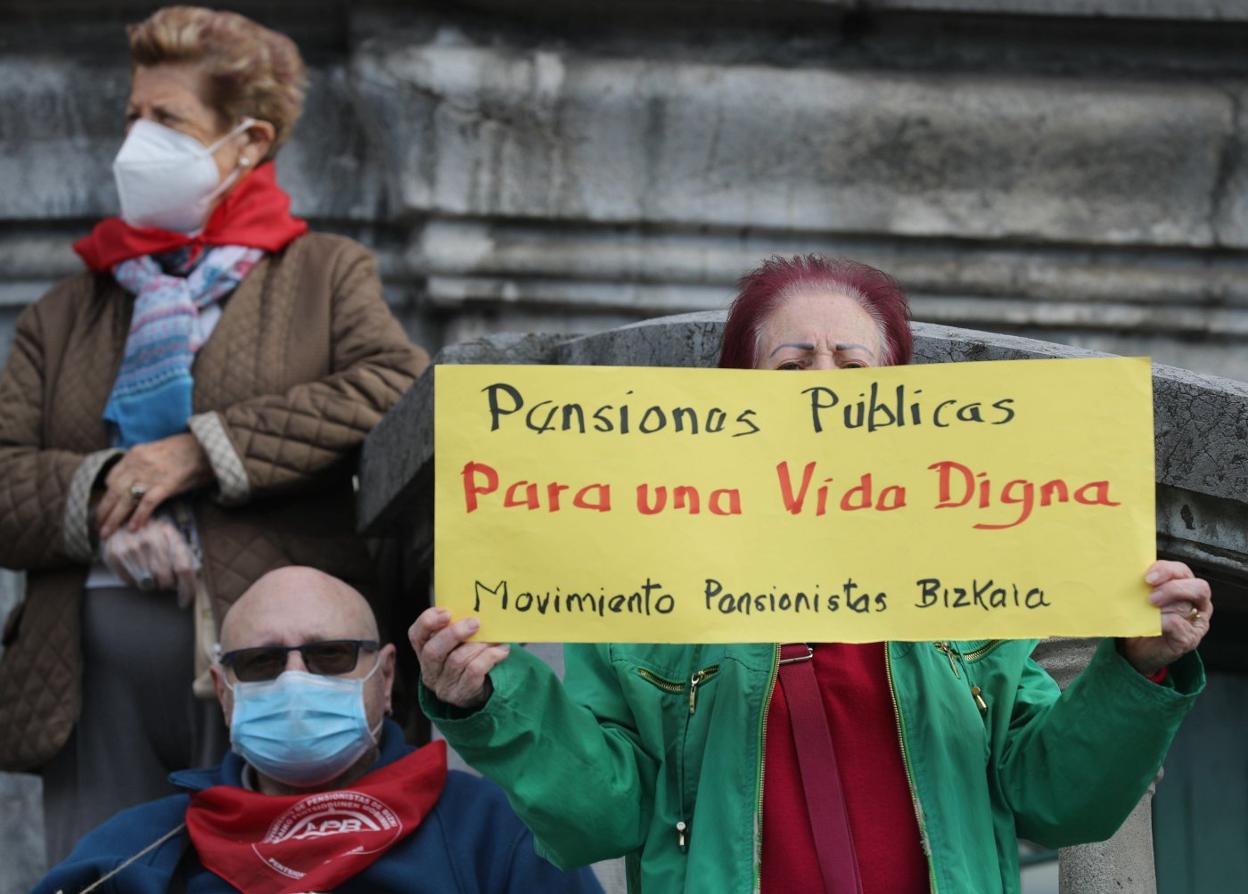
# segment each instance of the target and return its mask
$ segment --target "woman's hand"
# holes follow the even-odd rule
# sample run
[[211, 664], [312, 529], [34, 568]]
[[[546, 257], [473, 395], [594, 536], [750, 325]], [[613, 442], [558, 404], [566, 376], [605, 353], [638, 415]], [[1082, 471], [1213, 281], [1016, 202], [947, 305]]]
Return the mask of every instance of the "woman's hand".
[[137, 531], [145, 525], [155, 509], [169, 498], [212, 483], [214, 475], [206, 455], [193, 435], [186, 433], [131, 447], [111, 468], [106, 478], [106, 490], [98, 505], [96, 516], [100, 542], [104, 541], [127, 523], [131, 532]]
[[198, 564], [190, 547], [176, 526], [163, 518], [158, 518], [138, 531], [119, 530], [101, 543], [101, 556], [106, 565], [127, 583], [142, 590], [177, 590], [180, 604], [187, 605], [195, 593], [195, 575]]
[[409, 639], [418, 659], [424, 684], [444, 703], [467, 709], [479, 707], [487, 701], [492, 691], [488, 675], [490, 670], [509, 655], [509, 645], [466, 641], [480, 628], [477, 618], [467, 618], [452, 624], [450, 612], [444, 608], [432, 607], [423, 612], [409, 630]]
[[1207, 581], [1197, 578], [1185, 563], [1161, 560], [1151, 565], [1144, 579], [1154, 587], [1149, 600], [1161, 610], [1162, 632], [1160, 636], [1119, 639], [1119, 649], [1128, 662], [1144, 675], [1152, 675], [1198, 647], [1204, 635], [1208, 632], [1213, 611], [1210, 587]]

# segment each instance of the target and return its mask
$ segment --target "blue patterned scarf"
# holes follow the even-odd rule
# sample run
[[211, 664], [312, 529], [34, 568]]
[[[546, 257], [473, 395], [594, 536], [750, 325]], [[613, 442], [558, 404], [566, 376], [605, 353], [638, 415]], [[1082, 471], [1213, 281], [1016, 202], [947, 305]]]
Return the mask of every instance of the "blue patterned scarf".
[[192, 364], [199, 347], [198, 311], [230, 293], [265, 254], [260, 249], [232, 245], [213, 248], [205, 253], [193, 269], [181, 276], [166, 272], [153, 256], [140, 256], [113, 266], [114, 278], [136, 297], [122, 364], [103, 414], [105, 419], [117, 427], [117, 446], [127, 447], [156, 440], [185, 431], [192, 408]]

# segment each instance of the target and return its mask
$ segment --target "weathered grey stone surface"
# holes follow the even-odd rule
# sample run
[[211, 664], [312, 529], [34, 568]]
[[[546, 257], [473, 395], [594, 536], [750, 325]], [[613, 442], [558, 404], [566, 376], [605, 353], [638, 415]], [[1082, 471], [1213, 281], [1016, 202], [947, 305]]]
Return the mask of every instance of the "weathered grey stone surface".
[[963, 75], [892, 75], [596, 58], [541, 49], [503, 53], [490, 47], [411, 43], [398, 36], [394, 49], [382, 46], [360, 56], [355, 70], [361, 95], [375, 119], [400, 122], [385, 148], [402, 209], [465, 215], [765, 227], [786, 230], [883, 232], [932, 237], [1067, 239], [1097, 243], [1214, 245], [1213, 208], [1223, 148], [1233, 137], [1233, 100], [1219, 90], [1194, 85], [1058, 84], [1044, 78], [984, 81]]
[[361, 454], [359, 476], [371, 484], [361, 488], [358, 496], [361, 529], [380, 530], [393, 520], [386, 516], [391, 507], [408, 506], [416, 501], [432, 511], [431, 479], [426, 481], [433, 449], [433, 418], [436, 365], [448, 363], [495, 364], [552, 363], [556, 346], [567, 339], [563, 336], [521, 335], [504, 334], [445, 348], [434, 357], [435, 365], [403, 396], [393, 412], [387, 414], [371, 433]]
[[45, 856], [42, 825], [41, 785], [38, 777], [24, 774], [0, 774], [0, 874], [0, 890], [8, 894], [23, 894], [31, 889], [45, 871]]
[[1062, 849], [1060, 853], [1060, 890], [1066, 894], [1120, 894], [1125, 891], [1134, 894], [1151, 894], [1157, 890], [1152, 833], [1152, 793], [1151, 789], [1111, 838], [1104, 842]]
[[[1238, 504], [1248, 504], [1248, 384], [1155, 364], [1153, 374], [1157, 483]], [[1092, 356], [1089, 352], [1060, 345], [1047, 345], [1028, 339], [916, 324], [916, 361], [927, 362]]]
[[[1194, 20], [1233, 21], [1248, 21], [1248, 6], [1241, 0], [722, 0], [712, 3], [701, 0], [704, 6], [719, 8], [727, 7], [774, 6], [787, 7], [791, 16], [805, 9], [820, 9], [835, 13], [879, 13], [884, 12], [935, 13], [967, 13], [996, 15], [1077, 18], [1088, 17], [1139, 18], [1188, 21]], [[614, 6], [649, 11], [658, 5], [658, 0], [616, 0]], [[488, 8], [501, 8], [508, 0], [477, 0], [470, 5]], [[563, 0], [550, 6], [573, 6], [578, 0]]]
[[[1059, 16], [1083, 16], [1134, 17], [1164, 19], [1208, 19], [1218, 21], [1248, 21], [1248, 5], [1241, 0], [866, 0], [865, 6], [884, 9]], [[849, 0], [812, 0], [816, 2], [845, 3]]]
[[[44, 844], [42, 826], [41, 786], [38, 777], [30, 775], [0, 773], [0, 894], [18, 894], [29, 890], [42, 875], [45, 867]], [[0, 617], [7, 616], [9, 610], [19, 602], [23, 595], [22, 576], [0, 568]], [[0, 646], [0, 656], [4, 647]]]
[[[909, 290], [919, 319], [1027, 334], [1121, 354], [1148, 353], [1172, 365], [1248, 380], [1248, 304], [1243, 249], [1248, 243], [1248, 164], [1243, 106], [1248, 83], [1248, 9], [1242, 0], [789, 0], [777, 3], [628, 0], [602, 6], [555, 0], [520, 5], [492, 0], [453, 0], [436, 8], [389, 2], [239, 0], [235, 7], [294, 35], [312, 64], [308, 110], [281, 160], [281, 178], [313, 225], [354, 235], [379, 250], [394, 308], [412, 334], [434, 347], [501, 330], [588, 332], [655, 315], [725, 306], [737, 275], [771, 252], [819, 251], [860, 257], [894, 272]], [[127, 77], [122, 25], [151, 11], [150, 3], [15, 2], [0, 44], [0, 185], [0, 230], [0, 357], [6, 352], [16, 310], [77, 265], [67, 244], [115, 206], [109, 163], [118, 144]]]
[[[990, 295], [1008, 295], [1037, 314], [1045, 312], [1045, 301], [1090, 306], [1071, 309], [1091, 316], [1100, 307], [1142, 305], [1137, 312], [1164, 310], [1176, 293], [1187, 296], [1193, 304], [1214, 303], [1232, 308], [1248, 307], [1247, 260], [1236, 253], [1202, 258], [1161, 246], [1144, 253], [1127, 248], [1100, 247], [1076, 252], [1060, 246], [1018, 246], [974, 243], [933, 245], [847, 235], [834, 237], [752, 230], [733, 233], [714, 231], [659, 232], [635, 227], [558, 231], [530, 221], [459, 219], [432, 220], [415, 234], [402, 260], [406, 266], [446, 277], [544, 277], [586, 283], [633, 282], [638, 285], [674, 283], [711, 288], [715, 295], [703, 309], [719, 309], [739, 272], [771, 254], [821, 251], [836, 256], [852, 256], [888, 270], [906, 285], [913, 299], [929, 301], [932, 312], [940, 311], [936, 296], [953, 287], [963, 300], [991, 300]], [[1173, 318], [1120, 320], [1131, 325], [1181, 322]], [[640, 305], [639, 309], [656, 312], [673, 309], [673, 305]], [[1039, 323], [1045, 318], [1036, 315], [1024, 322]], [[613, 299], [597, 295], [599, 304]], [[540, 299], [541, 288], [529, 292]]]
[[471, 315], [495, 303], [549, 313], [574, 305], [601, 318], [608, 313], [663, 315], [688, 309], [722, 309], [730, 299], [736, 276], [768, 255], [819, 251], [835, 256], [851, 256], [888, 270], [906, 286], [916, 318], [930, 322], [1000, 329], [1116, 354], [1147, 354], [1164, 363], [1188, 367], [1198, 358], [1203, 372], [1248, 379], [1243, 341], [1248, 337], [1248, 261], [1237, 252], [1200, 260], [1169, 248], [1141, 252], [1113, 247], [1081, 252], [1058, 246], [1021, 248], [969, 243], [934, 246], [858, 238], [831, 238], [785, 233], [653, 232], [632, 227], [570, 232], [528, 222], [430, 221], [408, 247], [398, 265], [430, 271], [426, 284], [428, 305], [444, 313]]

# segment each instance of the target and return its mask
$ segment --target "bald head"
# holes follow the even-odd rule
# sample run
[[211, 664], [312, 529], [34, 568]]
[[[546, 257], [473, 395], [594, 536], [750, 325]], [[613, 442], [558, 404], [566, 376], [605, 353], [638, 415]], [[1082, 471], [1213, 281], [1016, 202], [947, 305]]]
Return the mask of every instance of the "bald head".
[[[299, 646], [335, 640], [379, 641], [377, 624], [369, 604], [359, 592], [342, 581], [310, 567], [286, 567], [270, 572], [255, 582], [231, 607], [221, 623], [220, 644], [222, 653], [271, 646], [287, 647], [285, 671], [310, 672]], [[379, 730], [383, 715], [390, 711], [394, 669], [394, 645], [386, 644], [377, 649], [357, 647], [355, 668], [336, 675], [339, 679], [365, 678], [362, 694], [364, 711], [369, 730]], [[215, 663], [212, 668], [214, 685], [227, 725], [232, 725], [235, 700], [233, 669]], [[347, 784], [371, 766], [377, 754], [374, 748], [332, 785]], [[288, 794], [295, 790], [257, 771], [260, 790], [267, 794]]]
[[295, 645], [320, 640], [345, 639], [378, 640], [378, 629], [371, 607], [360, 593], [344, 582], [316, 569], [294, 566], [271, 571], [255, 582], [229, 609], [221, 623], [220, 640], [222, 652], [265, 645]]

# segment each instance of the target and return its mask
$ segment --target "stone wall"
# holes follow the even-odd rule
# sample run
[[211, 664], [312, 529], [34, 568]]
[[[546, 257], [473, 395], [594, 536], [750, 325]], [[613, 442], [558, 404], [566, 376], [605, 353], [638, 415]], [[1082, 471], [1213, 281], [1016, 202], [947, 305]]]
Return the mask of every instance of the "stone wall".
[[[587, 332], [661, 314], [723, 307], [738, 275], [770, 252], [820, 251], [859, 257], [895, 273], [912, 294], [917, 319], [1016, 333], [1118, 353], [1144, 353], [1187, 368], [1248, 380], [1248, 164], [1243, 107], [1248, 84], [1248, 5], [1241, 0], [729, 0], [618, 0], [614, 2], [455, 0], [432, 3], [246, 0], [233, 6], [296, 37], [313, 69], [309, 108], [280, 163], [281, 179], [314, 226], [354, 234], [378, 251], [395, 308], [414, 336], [431, 347], [498, 330]], [[118, 144], [128, 78], [122, 25], [153, 9], [152, 3], [10, 2], [0, 49], [0, 287], [0, 357], [19, 308], [77, 265], [68, 244], [98, 217], [116, 210], [109, 164]]]
[[[42, 874], [45, 865], [42, 826], [41, 788], [37, 777], [24, 774], [0, 774], [0, 891], [4, 894], [20, 894], [27, 891]], [[19, 575], [0, 569], [0, 615], [6, 616], [22, 595], [22, 581]], [[0, 656], [4, 647], [0, 646]]]

